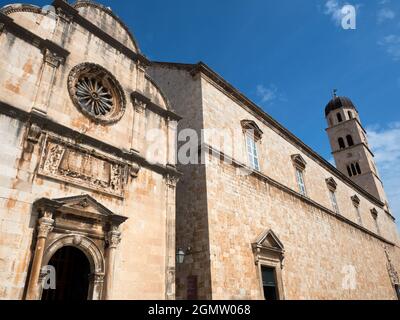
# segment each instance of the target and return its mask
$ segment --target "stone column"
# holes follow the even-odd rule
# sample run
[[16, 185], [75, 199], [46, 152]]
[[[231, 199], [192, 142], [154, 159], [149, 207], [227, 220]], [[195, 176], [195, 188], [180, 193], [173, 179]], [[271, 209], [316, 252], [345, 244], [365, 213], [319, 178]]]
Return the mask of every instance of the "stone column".
[[167, 159], [167, 163], [174, 165], [176, 165], [177, 161], [177, 130], [178, 122], [169, 118], [167, 120], [168, 140], [167, 146], [168, 150]]
[[112, 300], [113, 295], [113, 289], [114, 269], [116, 249], [121, 241], [121, 234], [118, 230], [118, 227], [113, 227], [111, 231], [107, 235], [108, 248], [107, 249], [107, 262], [106, 266], [105, 285], [106, 285], [105, 292], [105, 300]]
[[48, 211], [45, 211], [43, 217], [39, 219], [38, 224], [38, 234], [37, 239], [32, 266], [32, 270], [31, 270], [26, 299], [29, 300], [35, 300], [39, 299], [39, 290], [40, 286], [39, 279], [41, 271], [42, 265], [43, 255], [45, 247], [45, 243], [47, 239], [48, 235], [52, 230], [54, 221], [52, 218], [52, 212]]
[[50, 96], [54, 81], [56, 71], [60, 64], [65, 60], [54, 53], [47, 49], [44, 49], [43, 53], [44, 57], [44, 61], [42, 67], [38, 86], [36, 96], [33, 107], [33, 110], [42, 114], [47, 114]]
[[142, 153], [144, 150], [145, 138], [146, 129], [145, 131], [146, 123], [145, 111], [146, 109], [146, 103], [134, 97], [133, 101], [134, 113], [134, 117], [132, 135], [132, 145], [131, 149], [137, 153]]
[[176, 260], [175, 235], [175, 221], [176, 223], [175, 196], [176, 184], [178, 179], [174, 176], [170, 175], [167, 175], [166, 180], [166, 188], [167, 186], [166, 195], [166, 260], [165, 289], [166, 287], [165, 298], [167, 300], [175, 300], [175, 264]]

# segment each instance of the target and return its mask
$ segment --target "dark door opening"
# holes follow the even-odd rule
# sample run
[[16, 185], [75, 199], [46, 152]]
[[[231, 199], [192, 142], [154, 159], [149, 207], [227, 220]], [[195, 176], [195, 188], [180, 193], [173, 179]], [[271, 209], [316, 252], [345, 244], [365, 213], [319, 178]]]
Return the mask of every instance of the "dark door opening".
[[262, 277], [264, 296], [265, 300], [276, 300], [278, 299], [277, 294], [277, 288], [276, 283], [275, 270], [274, 268], [266, 267], [263, 266], [261, 269], [262, 273]]
[[83, 252], [75, 247], [68, 246], [62, 248], [56, 252], [50, 260], [49, 265], [54, 267], [56, 271], [56, 290], [51, 289], [43, 290], [42, 296], [42, 300], [48, 300], [52, 301], [57, 300], [71, 300], [80, 301], [87, 300], [88, 298], [89, 281], [90, 267], [89, 261]]

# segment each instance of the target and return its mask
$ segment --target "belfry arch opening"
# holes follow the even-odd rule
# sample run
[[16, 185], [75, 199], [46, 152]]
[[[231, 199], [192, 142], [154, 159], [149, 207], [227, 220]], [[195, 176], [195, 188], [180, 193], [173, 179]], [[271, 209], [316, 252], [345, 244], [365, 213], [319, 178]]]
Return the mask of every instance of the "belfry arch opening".
[[77, 248], [72, 246], [65, 246], [56, 251], [56, 252], [51, 258], [48, 265], [54, 267], [55, 273], [55, 289], [43, 289], [42, 296], [42, 300], [52, 301], [65, 300], [81, 301], [88, 300], [89, 289], [90, 265], [89, 261], [84, 252]]

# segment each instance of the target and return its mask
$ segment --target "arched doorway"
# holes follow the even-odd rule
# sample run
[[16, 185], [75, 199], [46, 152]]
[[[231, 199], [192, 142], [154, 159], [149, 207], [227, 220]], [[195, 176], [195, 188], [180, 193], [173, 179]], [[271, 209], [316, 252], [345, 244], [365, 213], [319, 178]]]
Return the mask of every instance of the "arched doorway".
[[56, 290], [49, 289], [42, 292], [42, 300], [48, 300], [52, 301], [57, 300], [76, 300], [80, 301], [88, 299], [89, 286], [90, 264], [85, 254], [80, 250], [71, 246], [65, 246], [60, 249], [53, 255], [48, 264], [49, 265], [54, 267], [56, 272]]

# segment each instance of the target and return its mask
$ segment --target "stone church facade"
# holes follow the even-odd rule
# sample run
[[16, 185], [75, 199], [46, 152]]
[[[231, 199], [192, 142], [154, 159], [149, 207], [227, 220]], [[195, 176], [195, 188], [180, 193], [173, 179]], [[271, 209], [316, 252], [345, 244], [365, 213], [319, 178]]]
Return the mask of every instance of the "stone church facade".
[[[96, 4], [82, 1], [73, 6], [63, 1], [55, 1], [49, 10], [29, 5], [8, 5], [0, 11], [0, 55], [0, 132], [2, 142], [0, 180], [0, 299], [40, 299], [43, 295], [42, 280], [47, 274], [42, 267], [53, 263], [59, 265], [73, 257], [81, 260], [80, 252], [84, 252], [89, 276], [81, 281], [88, 287], [85, 294], [90, 299], [174, 299], [175, 239], [175, 187], [179, 174], [175, 167], [175, 145], [174, 140], [178, 116], [172, 111], [167, 99], [146, 71], [147, 60], [141, 53], [135, 40], [123, 23], [109, 10]], [[163, 133], [166, 138], [159, 143], [158, 154], [147, 152], [146, 135], [151, 129]], [[71, 298], [66, 290], [61, 298]]]
[[[389, 207], [357, 109], [349, 99], [335, 96], [325, 108], [329, 136], [337, 169], [321, 157], [203, 63], [189, 64], [151, 62], [141, 53], [136, 41], [123, 22], [109, 9], [90, 1], [69, 2], [54, 0], [52, 7], [40, 8], [30, 5], [9, 5], [0, 10], [0, 130], [2, 145], [0, 162], [0, 299], [349, 299], [396, 299], [399, 290], [400, 242], [394, 219]], [[181, 151], [190, 135], [200, 138], [190, 148], [197, 161], [181, 161]], [[56, 268], [56, 290], [45, 288], [52, 267]]]

